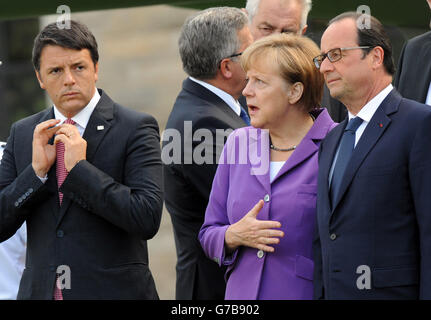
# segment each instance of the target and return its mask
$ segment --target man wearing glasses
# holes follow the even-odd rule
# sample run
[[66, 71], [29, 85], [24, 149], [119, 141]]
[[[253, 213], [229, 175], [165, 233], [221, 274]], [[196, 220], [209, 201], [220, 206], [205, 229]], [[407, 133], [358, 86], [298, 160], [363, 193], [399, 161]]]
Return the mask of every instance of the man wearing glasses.
[[[169, 117], [163, 139], [162, 159], [164, 163], [165, 202], [172, 219], [178, 259], [176, 268], [177, 272], [176, 299], [223, 299], [225, 290], [224, 272], [226, 268], [220, 268], [217, 264], [206, 257], [197, 238], [199, 230], [203, 223], [212, 183], [217, 167], [217, 162], [228, 134], [233, 129], [249, 125], [249, 119], [245, 109], [245, 104], [241, 105], [238, 101], [246, 84], [246, 76], [240, 64], [239, 56], [253, 41], [248, 25], [247, 16], [238, 8], [220, 7], [207, 9], [187, 19], [183, 26], [179, 41], [179, 49], [184, 70], [189, 76], [183, 83], [182, 89], [177, 98]], [[180, 149], [182, 158], [176, 161], [167, 159], [165, 151], [172, 147]], [[211, 135], [209, 142], [197, 133], [205, 132]], [[181, 136], [181, 142], [177, 143], [169, 137]]]
[[348, 110], [348, 118], [330, 132], [320, 147], [317, 207], [317, 234], [314, 246], [315, 270], [315, 299], [431, 299], [431, 293], [431, 205], [431, 149], [428, 144], [431, 139], [431, 110], [426, 106], [411, 100], [403, 99], [391, 85], [394, 68], [391, 44], [380, 22], [372, 16], [368, 28], [358, 29], [356, 21], [362, 16], [351, 12], [342, 14], [331, 20], [321, 39], [322, 54], [314, 59], [316, 67], [320, 69], [332, 96], [344, 103]]

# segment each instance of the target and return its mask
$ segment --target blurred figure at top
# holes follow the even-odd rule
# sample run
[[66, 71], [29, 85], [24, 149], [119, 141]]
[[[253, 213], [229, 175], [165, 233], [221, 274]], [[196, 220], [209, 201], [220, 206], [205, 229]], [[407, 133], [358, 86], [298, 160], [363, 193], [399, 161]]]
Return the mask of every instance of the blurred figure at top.
[[[308, 28], [307, 19], [312, 7], [312, 0], [247, 0], [245, 11], [247, 12], [249, 19], [249, 25], [255, 41], [256, 40], [274, 33], [292, 33], [300, 35], [304, 35]], [[330, 96], [328, 88], [325, 84], [321, 102], [322, 106], [327, 108], [332, 119], [337, 122], [341, 122], [347, 115], [347, 110], [343, 104]]]
[[311, 0], [248, 0], [245, 8], [249, 18], [250, 27], [253, 37], [256, 40], [274, 33], [292, 33], [300, 35], [306, 34], [307, 26], [307, 18], [312, 6]]

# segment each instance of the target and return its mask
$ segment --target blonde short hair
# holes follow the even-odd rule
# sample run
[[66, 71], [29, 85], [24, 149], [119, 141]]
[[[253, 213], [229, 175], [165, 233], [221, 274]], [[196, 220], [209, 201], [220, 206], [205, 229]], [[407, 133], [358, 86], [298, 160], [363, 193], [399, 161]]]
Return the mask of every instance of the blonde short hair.
[[313, 58], [321, 53], [318, 47], [311, 39], [306, 37], [292, 34], [275, 34], [260, 39], [255, 42], [246, 49], [242, 55], [241, 60], [241, 64], [246, 73], [259, 59], [267, 59], [268, 63], [273, 63], [282, 78], [288, 83], [293, 84], [300, 81], [304, 86], [304, 91], [302, 96], [298, 103], [302, 104], [308, 112], [320, 106], [323, 93], [324, 78], [318, 69], [314, 65]]

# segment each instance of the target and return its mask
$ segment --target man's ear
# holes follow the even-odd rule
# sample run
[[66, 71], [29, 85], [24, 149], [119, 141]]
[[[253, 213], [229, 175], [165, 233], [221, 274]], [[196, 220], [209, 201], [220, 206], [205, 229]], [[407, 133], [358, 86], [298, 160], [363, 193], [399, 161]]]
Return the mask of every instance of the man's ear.
[[288, 91], [288, 100], [289, 104], [293, 104], [291, 105], [298, 103], [302, 96], [304, 91], [304, 87], [303, 83], [299, 82], [297, 82], [289, 86]]
[[43, 82], [40, 74], [39, 71], [35, 70], [36, 76], [38, 80], [39, 84], [42, 89], [45, 89], [45, 86]]
[[99, 65], [97, 61], [95, 65], [94, 64], [95, 70], [95, 82], [97, 82], [98, 78]]
[[231, 79], [233, 75], [232, 65], [232, 61], [230, 59], [226, 58], [227, 59], [223, 59], [220, 63], [220, 71], [223, 78], [227, 79]]
[[369, 54], [372, 56], [372, 65], [373, 69], [376, 69], [382, 65], [384, 61], [384, 49], [379, 46], [375, 46]]
[[247, 12], [246, 8], [241, 8], [241, 11], [245, 13], [247, 16], [248, 18], [249, 14], [248, 16], [248, 10]]

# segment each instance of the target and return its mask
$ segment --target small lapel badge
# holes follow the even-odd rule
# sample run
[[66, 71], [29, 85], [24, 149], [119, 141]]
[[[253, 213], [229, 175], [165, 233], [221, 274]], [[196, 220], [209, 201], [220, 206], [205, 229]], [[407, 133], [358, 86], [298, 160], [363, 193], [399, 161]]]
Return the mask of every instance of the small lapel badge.
[[381, 123], [379, 123], [379, 127], [382, 128], [383, 128], [383, 124]]
[[97, 125], [97, 130], [99, 131], [104, 130], [104, 126], [103, 125], [99, 125], [98, 127]]

